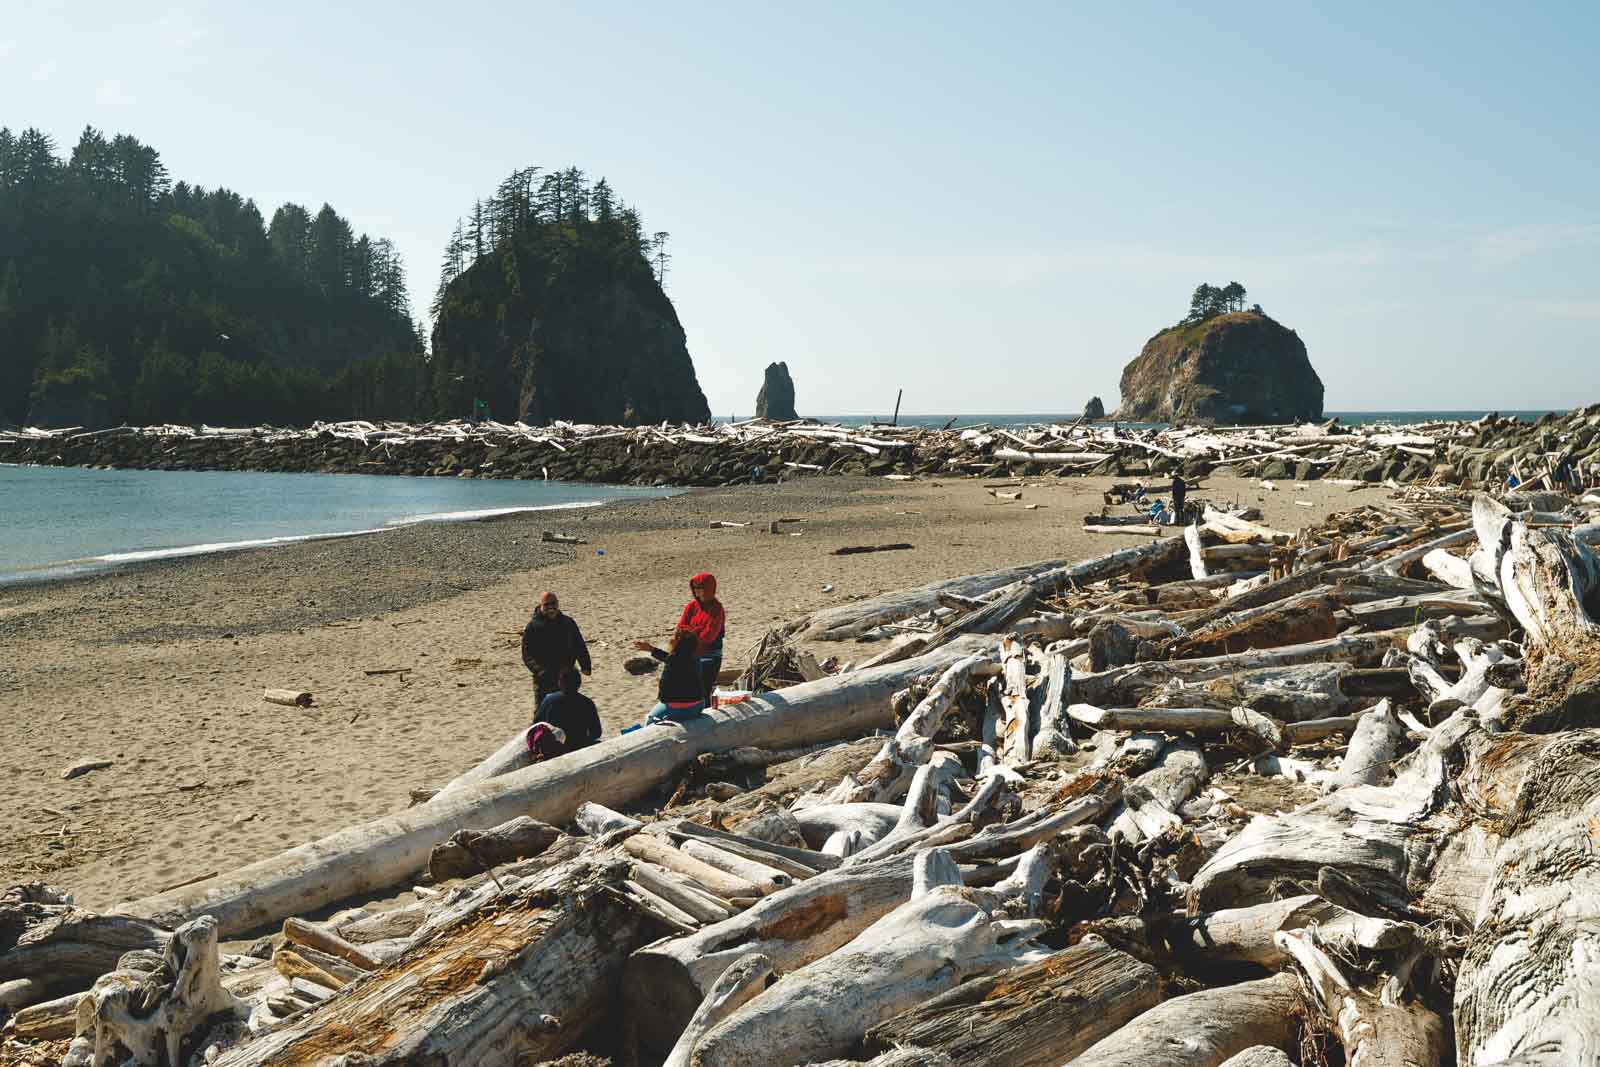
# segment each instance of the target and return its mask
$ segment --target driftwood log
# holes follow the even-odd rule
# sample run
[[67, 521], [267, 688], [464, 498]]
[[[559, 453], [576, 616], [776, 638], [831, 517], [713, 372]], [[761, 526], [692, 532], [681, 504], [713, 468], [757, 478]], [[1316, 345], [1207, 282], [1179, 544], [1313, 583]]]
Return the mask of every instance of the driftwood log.
[[962, 658], [967, 651], [957, 642], [926, 657], [797, 686], [759, 696], [681, 725], [645, 729], [442, 796], [415, 808], [354, 827], [200, 883], [126, 903], [119, 911], [170, 927], [201, 913], [215, 916], [222, 936], [230, 936], [364, 892], [400, 885], [425, 867], [431, 849], [459, 829], [489, 829], [521, 814], [556, 825], [567, 822], [584, 799], [617, 807], [646, 792], [702, 752], [742, 746], [782, 747], [847, 735], [885, 723], [890, 695], [916, 678]]

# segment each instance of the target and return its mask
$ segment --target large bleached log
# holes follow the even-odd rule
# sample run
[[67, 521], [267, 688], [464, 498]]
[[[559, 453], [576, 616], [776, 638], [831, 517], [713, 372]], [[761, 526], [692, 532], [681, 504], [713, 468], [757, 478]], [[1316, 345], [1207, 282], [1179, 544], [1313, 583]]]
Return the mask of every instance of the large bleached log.
[[1256, 905], [1176, 918], [1162, 935], [1167, 945], [1180, 956], [1214, 961], [1251, 963], [1277, 971], [1291, 960], [1275, 939], [1280, 932], [1316, 927], [1318, 942], [1350, 957], [1359, 953], [1402, 948], [1415, 942], [1414, 929], [1404, 924], [1355, 913], [1310, 893]]
[[825, 841], [835, 833], [858, 831], [866, 843], [876, 842], [892, 831], [899, 821], [903, 808], [895, 805], [872, 802], [813, 805], [793, 812], [794, 820], [809, 846], [820, 848]]
[[[1363, 694], [1350, 692], [1351, 675], [1357, 671], [1347, 663], [1309, 663], [1291, 666], [1246, 670], [1198, 682], [1175, 677], [1144, 697], [1145, 708], [1205, 707], [1225, 711], [1242, 706], [1285, 723], [1345, 715]], [[1404, 680], [1403, 693], [1411, 694], [1410, 680]], [[1402, 670], [1398, 678], [1407, 679]]]
[[1037, 711], [1038, 724], [1030, 744], [1030, 753], [1035, 759], [1052, 758], [1070, 755], [1078, 750], [1071, 737], [1070, 723], [1066, 712], [1071, 682], [1071, 672], [1067, 656], [1058, 652], [1048, 651], [1044, 655], [1044, 689]]
[[168, 941], [168, 931], [154, 924], [122, 916], [99, 915], [66, 903], [49, 889], [36, 883], [11, 887], [0, 899], [0, 939], [10, 943], [0, 955], [0, 980], [35, 978], [49, 991], [83, 990], [96, 978], [115, 969], [122, 954], [137, 949], [161, 951]]
[[1203, 629], [1190, 631], [1186, 636], [1170, 642], [1166, 649], [1168, 658], [1186, 659], [1298, 644], [1332, 638], [1340, 629], [1335, 617], [1338, 606], [1331, 597], [1312, 594], [1293, 598], [1283, 603], [1245, 611], [1218, 621]]
[[660, 941], [639, 950], [629, 959], [623, 980], [628, 1013], [638, 1021], [640, 1036], [649, 1047], [665, 1050], [671, 1047], [717, 978], [740, 957], [756, 951], [769, 959], [778, 972], [792, 972], [844, 945], [908, 898], [912, 884], [912, 857], [899, 856], [875, 863], [853, 866], [826, 873], [763, 899], [748, 910], [686, 936]]
[[976, 597], [1063, 567], [1068, 561], [1050, 560], [933, 582], [913, 589], [896, 591], [822, 610], [784, 628], [786, 633], [797, 634], [802, 641], [848, 640], [862, 636], [875, 627], [932, 611], [938, 607], [940, 594]]
[[1004, 715], [997, 748], [1000, 759], [1006, 764], [1019, 764], [1028, 761], [1031, 738], [1029, 715], [1030, 703], [1027, 688], [1025, 645], [1017, 638], [1007, 637], [1001, 643], [1001, 661], [1004, 683], [1000, 700]]
[[1156, 969], [1093, 937], [1035, 963], [970, 981], [871, 1028], [866, 1035], [865, 1050], [870, 1055], [905, 1046], [944, 1053], [956, 1064], [991, 1064], [1009, 1067], [1057, 1067], [1162, 1000], [1162, 982]]
[[1404, 759], [1395, 780], [1387, 786], [1357, 785], [1343, 789], [1291, 813], [1256, 817], [1246, 827], [1223, 844], [1196, 874], [1192, 882], [1192, 902], [1201, 909], [1247, 906], [1280, 897], [1285, 886], [1317, 886], [1324, 868], [1338, 872], [1379, 896], [1404, 902], [1416, 895], [1426, 884], [1436, 841], [1455, 832], [1460, 822], [1431, 821], [1448, 799], [1452, 765], [1464, 740], [1479, 730], [1474, 716], [1458, 714], [1438, 726], [1418, 749]]
[[1301, 1016], [1298, 982], [1290, 975], [1280, 974], [1267, 979], [1196, 992], [1161, 1003], [1093, 1045], [1070, 1063], [1076, 1067], [1215, 1067], [1245, 1049], [1262, 1044], [1294, 1049]]
[[628, 864], [580, 859], [500, 891], [491, 885], [418, 933], [416, 944], [390, 966], [350, 986], [319, 1009], [223, 1054], [216, 1067], [332, 1062], [346, 1052], [370, 1067], [427, 1063], [435, 1067], [503, 1067], [557, 1057], [571, 1048], [609, 1007], [625, 956], [642, 938], [642, 920], [619, 892]]
[[1405, 736], [1405, 730], [1386, 699], [1360, 719], [1339, 768], [1324, 780], [1323, 789], [1329, 791], [1353, 785], [1381, 783], [1390, 777], [1399, 748]]
[[483, 872], [498, 865], [540, 854], [561, 836], [561, 831], [556, 827], [522, 816], [485, 831], [461, 829], [431, 851], [428, 862], [429, 873], [436, 883]]
[[690, 1067], [694, 1050], [704, 1036], [715, 1026], [764, 990], [773, 972], [771, 961], [758, 953], [750, 953], [739, 958], [718, 978], [661, 1067]]
[[584, 800], [618, 807], [644, 794], [703, 752], [747, 746], [781, 748], [844, 736], [886, 723], [891, 695], [914, 680], [971, 654], [959, 641], [928, 656], [868, 671], [854, 672], [761, 695], [677, 726], [653, 726], [457, 791], [408, 810], [347, 829], [201, 883], [133, 901], [117, 910], [170, 927], [202, 912], [216, 916], [222, 936], [230, 936], [364, 892], [404, 883], [425, 866], [430, 849], [459, 829], [488, 829], [521, 814], [555, 825], [565, 824]]
[[1223, 1062], [1220, 1067], [1295, 1067], [1294, 1062], [1281, 1050], [1270, 1046], [1258, 1045], [1243, 1051]]
[[917, 854], [914, 898], [896, 908], [842, 948], [783, 977], [718, 1025], [698, 1043], [692, 1062], [699, 1067], [743, 1067], [754, 1062], [776, 1067], [806, 1064], [850, 1051], [872, 1026], [961, 983], [964, 979], [1037, 960], [1047, 954], [1031, 941], [1010, 937], [1004, 925], [992, 921], [988, 909], [967, 895], [953, 861], [936, 849]]
[[1325, 640], [1234, 654], [1165, 662], [1141, 662], [1073, 678], [1074, 700], [1098, 706], [1138, 705], [1144, 695], [1178, 678], [1186, 682], [1202, 682], [1239, 672], [1325, 662], [1350, 663], [1355, 665], [1376, 664], [1388, 650], [1402, 643], [1409, 630], [1398, 629], [1382, 632], [1343, 635]]
[[1470, 796], [1500, 818], [1505, 839], [1493, 861], [1455, 989], [1456, 1062], [1465, 1067], [1516, 1063], [1591, 1063], [1600, 1053], [1600, 987], [1595, 980], [1600, 952], [1600, 866], [1595, 860], [1600, 819], [1600, 731], [1590, 729], [1536, 739], [1508, 733], [1482, 742], [1469, 760]]

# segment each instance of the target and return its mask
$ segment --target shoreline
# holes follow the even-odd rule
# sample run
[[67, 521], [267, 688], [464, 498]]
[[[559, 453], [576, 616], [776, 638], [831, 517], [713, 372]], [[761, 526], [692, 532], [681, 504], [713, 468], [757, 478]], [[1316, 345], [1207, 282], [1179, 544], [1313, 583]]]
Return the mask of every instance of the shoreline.
[[[595, 666], [583, 689], [599, 705], [606, 736], [637, 720], [655, 699], [655, 676], [631, 677], [621, 668], [635, 638], [662, 640], [688, 595], [687, 578], [702, 569], [716, 573], [729, 614], [728, 665], [742, 664], [768, 629], [830, 604], [946, 577], [1036, 560], [1084, 558], [1131, 545], [1132, 538], [1083, 533], [1081, 515], [1099, 510], [1107, 477], [1028, 482], [1022, 502], [1000, 502], [971, 479], [900, 482], [858, 478], [805, 478], [782, 484], [705, 490], [564, 512], [559, 525], [538, 514], [402, 527], [383, 538], [361, 537], [152, 561], [67, 582], [1, 587], [0, 756], [13, 801], [0, 816], [0, 869], [13, 881], [41, 879], [71, 891], [86, 907], [103, 908], [213, 870], [229, 869], [407, 805], [411, 789], [437, 787], [476, 763], [532, 718], [532, 683], [520, 660], [519, 635], [541, 590], [554, 588], [587, 636]], [[1202, 496], [1263, 506], [1269, 521], [1291, 529], [1366, 498], [1330, 485], [1271, 494], [1242, 479], [1212, 479]], [[317, 700], [309, 710], [262, 703], [264, 688], [304, 688]], [[811, 645], [820, 658], [859, 659], [880, 646], [853, 644]], [[912, 543], [913, 550], [835, 556], [841, 546]], [[110, 767], [64, 781], [63, 769], [89, 758], [112, 760]], [[587, 538], [580, 546], [542, 543], [541, 526]], [[800, 518], [789, 535], [768, 533], [771, 518]], [[1316, 512], [1294, 506], [1293, 497], [1316, 499]], [[749, 527], [713, 529], [712, 521], [750, 522]]]

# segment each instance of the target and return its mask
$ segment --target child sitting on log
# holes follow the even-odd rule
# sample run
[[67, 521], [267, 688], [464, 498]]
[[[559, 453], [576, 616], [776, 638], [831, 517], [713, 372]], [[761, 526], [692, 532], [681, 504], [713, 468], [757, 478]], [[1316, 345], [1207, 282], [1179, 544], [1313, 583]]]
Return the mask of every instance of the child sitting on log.
[[646, 716], [643, 725], [687, 720], [701, 714], [705, 707], [697, 655], [698, 639], [693, 631], [681, 628], [675, 631], [670, 651], [664, 651], [645, 641], [634, 641], [634, 647], [647, 652], [664, 663], [658, 686], [658, 702]]
[[529, 730], [529, 745], [536, 759], [549, 758], [586, 747], [599, 741], [603, 732], [595, 703], [580, 692], [581, 674], [577, 668], [568, 666], [559, 675], [560, 689], [541, 700], [534, 719], [534, 728], [544, 724], [559, 732], [559, 737], [550, 731]]

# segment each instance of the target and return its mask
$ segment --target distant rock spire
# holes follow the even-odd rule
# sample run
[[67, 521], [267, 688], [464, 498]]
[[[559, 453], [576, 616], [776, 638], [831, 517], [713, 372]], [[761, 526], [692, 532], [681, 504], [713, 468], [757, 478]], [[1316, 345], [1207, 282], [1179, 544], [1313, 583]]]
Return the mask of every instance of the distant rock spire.
[[792, 420], [798, 418], [795, 408], [795, 388], [785, 362], [774, 362], [765, 368], [764, 381], [756, 400], [755, 417], [777, 420]]

